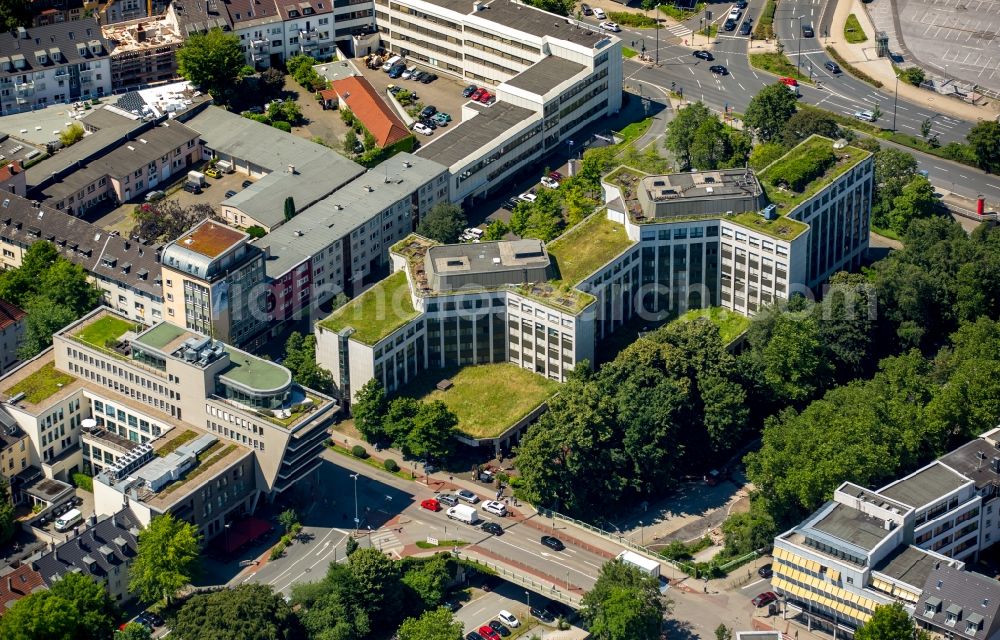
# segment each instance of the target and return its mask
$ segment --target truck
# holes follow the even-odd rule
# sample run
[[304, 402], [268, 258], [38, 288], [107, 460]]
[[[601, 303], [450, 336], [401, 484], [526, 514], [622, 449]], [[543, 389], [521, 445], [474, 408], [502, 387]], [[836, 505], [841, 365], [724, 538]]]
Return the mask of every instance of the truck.
[[635, 567], [647, 575], [658, 578], [660, 575], [660, 566], [659, 562], [647, 558], [639, 554], [626, 550], [618, 555], [617, 559], [625, 563]]
[[475, 508], [465, 505], [457, 505], [448, 509], [446, 514], [449, 519], [457, 520], [472, 525], [477, 524], [480, 520], [479, 514]]
[[205, 174], [201, 172], [192, 170], [188, 172], [187, 177], [187, 181], [188, 183], [202, 187], [207, 185]]

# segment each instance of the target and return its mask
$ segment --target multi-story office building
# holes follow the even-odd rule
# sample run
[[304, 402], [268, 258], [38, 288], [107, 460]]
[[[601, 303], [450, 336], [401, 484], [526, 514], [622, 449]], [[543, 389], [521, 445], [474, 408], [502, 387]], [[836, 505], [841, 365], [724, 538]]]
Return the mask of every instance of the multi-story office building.
[[267, 328], [266, 290], [264, 269], [265, 255], [259, 248], [249, 243], [248, 234], [211, 220], [205, 220], [177, 239], [164, 246], [161, 257], [165, 316], [168, 321], [233, 344], [245, 344]]
[[[813, 136], [758, 175], [743, 169], [651, 176], [621, 167], [603, 181], [608, 211], [598, 213], [539, 250], [538, 261], [554, 255], [558, 269], [522, 269], [518, 256], [524, 245], [500, 242], [441, 247], [415, 235], [396, 244], [391, 253], [396, 273], [317, 325], [317, 359], [333, 373], [341, 398], [349, 401], [365, 382], [375, 377], [393, 391], [426, 369], [505, 360], [555, 380], [563, 380], [581, 359], [592, 360], [597, 343], [641, 312], [653, 318], [694, 308], [721, 306], [749, 316], [761, 305], [818, 285], [834, 271], [856, 267], [866, 246], [872, 175], [871, 153]], [[815, 168], [809, 181], [786, 190], [774, 185], [780, 163], [827, 150], [834, 160]], [[581, 273], [577, 267], [585, 253], [596, 269]], [[813, 226], [823, 241], [812, 242]]]
[[392, 52], [479, 85], [494, 86], [497, 102], [488, 107], [474, 103], [463, 105], [462, 120], [451, 133], [424, 146], [417, 154], [449, 167], [452, 175], [451, 198], [460, 203], [488, 195], [512, 175], [566, 143], [585, 125], [618, 112], [621, 106], [622, 72], [621, 41], [616, 37], [586, 25], [507, 0], [457, 2], [416, 0], [380, 1], [376, 5], [380, 34]]
[[993, 430], [905, 477], [874, 491], [846, 482], [835, 491], [833, 499], [800, 524], [775, 538], [773, 587], [785, 599], [788, 613], [803, 616], [811, 627], [849, 632], [869, 619], [876, 606], [898, 601], [914, 616], [919, 625], [950, 637], [989, 639], [1000, 633], [1000, 583], [985, 576], [965, 570], [967, 564], [977, 560], [979, 552], [997, 542], [997, 489], [1000, 485], [1000, 429]]
[[207, 539], [221, 532], [224, 523], [253, 509], [261, 497], [276, 497], [316, 469], [330, 419], [338, 407], [330, 398], [294, 384], [287, 369], [185, 328], [164, 322], [147, 328], [101, 308], [53, 335], [53, 349], [49, 350], [0, 379], [0, 416], [27, 432], [34, 459], [47, 477], [62, 479], [85, 470], [95, 474], [95, 503], [98, 514], [114, 514], [126, 500], [143, 526], [155, 515], [168, 512], [196, 524]]
[[0, 36], [0, 115], [20, 112], [51, 104], [68, 102], [111, 94], [110, 48], [97, 22], [92, 19], [82, 19], [26, 29], [22, 27]]

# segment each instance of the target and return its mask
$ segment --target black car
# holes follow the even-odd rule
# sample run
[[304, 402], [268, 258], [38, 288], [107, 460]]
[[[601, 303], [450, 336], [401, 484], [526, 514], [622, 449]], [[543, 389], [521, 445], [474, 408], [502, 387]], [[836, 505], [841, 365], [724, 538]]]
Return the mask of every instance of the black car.
[[708, 61], [714, 60], [714, 56], [710, 52], [703, 50], [696, 50], [691, 54], [696, 58]]
[[252, 185], [253, 183], [252, 181], [248, 180], [244, 180], [242, 183], [242, 188], [246, 188]]
[[497, 620], [491, 620], [488, 624], [490, 628], [491, 628], [501, 636], [503, 637], [507, 637], [511, 635], [510, 630]]
[[158, 615], [148, 611], [144, 611], [137, 616], [137, 621], [141, 621], [146, 623], [153, 627], [158, 627], [163, 626], [164, 620]]
[[393, 95], [395, 95], [404, 89], [398, 85], [394, 85], [390, 87], [389, 86], [388, 91]]
[[199, 194], [203, 191], [199, 185], [189, 182], [188, 182], [183, 187], [184, 191], [194, 194]]
[[772, 567], [771, 563], [763, 566], [758, 569], [758, 575], [763, 578], [767, 579], [771, 577], [773, 573]]
[[484, 640], [484, 639], [481, 635], [476, 632], [470, 632], [465, 636], [465, 640]]
[[542, 622], [549, 623], [554, 622], [555, 619], [553, 615], [547, 611], [543, 609], [532, 607], [530, 610], [530, 615], [535, 618]]
[[420, 121], [423, 125], [433, 130], [436, 130], [438, 126], [433, 120], [428, 118], [429, 119], [424, 119]]
[[466, 98], [470, 97], [478, 88], [476, 85], [468, 85], [463, 91], [462, 95]]
[[735, 4], [736, 7], [740, 9], [745, 9], [748, 5], [748, 4], [747, 0], [738, 0]]
[[451, 600], [445, 602], [442, 606], [446, 608], [453, 613], [457, 611], [462, 607], [462, 603], [456, 600]]
[[735, 30], [737, 25], [736, 21], [732, 19], [727, 19], [725, 22], [723, 27], [725, 31], [730, 32]]
[[410, 80], [420, 81], [427, 72], [423, 71], [418, 71], [414, 73], [410, 76]]
[[727, 75], [728, 71], [726, 67], [722, 65], [712, 65], [709, 69], [711, 73], [721, 75]]
[[585, 3], [584, 3], [580, 5], [580, 9], [583, 15], [588, 16], [592, 15], [593, 11], [589, 5]]
[[841, 69], [838, 64], [832, 61], [827, 61], [824, 66], [832, 73], [837, 74], [841, 73]]
[[502, 535], [504, 531], [503, 527], [499, 524], [495, 522], [488, 521], [481, 525], [482, 530], [493, 535]]
[[420, 81], [424, 84], [428, 84], [436, 80], [438, 77], [435, 73], [430, 73], [425, 75]]
[[812, 26], [808, 24], [804, 24], [802, 27], [802, 35], [806, 38], [810, 38], [814, 37], [814, 32]]
[[419, 115], [420, 120], [431, 118], [437, 111], [436, 107], [429, 105], [423, 108]]
[[745, 20], [741, 25], [739, 30], [739, 34], [745, 36], [751, 34], [751, 24], [749, 20]]
[[562, 541], [555, 537], [546, 535], [541, 537], [541, 543], [545, 546], [556, 551], [561, 551], [565, 549], [565, 546]]
[[230, 198], [236, 195], [238, 191], [233, 190], [230, 190], [226, 191], [225, 196], [226, 198]]

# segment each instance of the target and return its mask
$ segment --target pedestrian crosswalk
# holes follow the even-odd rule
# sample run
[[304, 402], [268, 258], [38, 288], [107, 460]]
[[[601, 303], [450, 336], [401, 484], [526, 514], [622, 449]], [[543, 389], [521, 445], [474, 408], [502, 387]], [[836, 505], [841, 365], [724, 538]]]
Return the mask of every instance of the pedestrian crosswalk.
[[683, 38], [689, 36], [694, 32], [683, 24], [678, 24], [671, 27], [664, 29], [669, 33], [677, 37]]
[[404, 547], [403, 543], [399, 540], [395, 529], [381, 529], [373, 530], [370, 535], [371, 546], [378, 549], [383, 552], [399, 557]]

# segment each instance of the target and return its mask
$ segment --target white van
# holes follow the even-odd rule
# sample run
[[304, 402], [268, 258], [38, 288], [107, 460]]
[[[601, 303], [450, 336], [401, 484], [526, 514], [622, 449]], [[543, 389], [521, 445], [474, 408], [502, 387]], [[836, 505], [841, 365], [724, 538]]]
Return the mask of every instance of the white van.
[[403, 56], [397, 55], [392, 57], [388, 60], [382, 65], [382, 71], [387, 72], [391, 70], [393, 66], [402, 61], [403, 61]]
[[82, 521], [82, 513], [77, 509], [72, 509], [56, 519], [54, 524], [57, 531], [64, 531], [74, 526]]
[[449, 508], [446, 512], [446, 516], [450, 519], [456, 520], [468, 524], [473, 525], [480, 521], [480, 517], [477, 511], [472, 507], [464, 505], [456, 505], [455, 507]]

